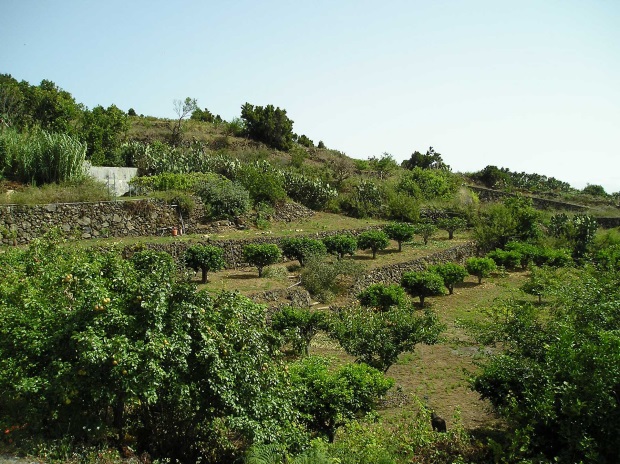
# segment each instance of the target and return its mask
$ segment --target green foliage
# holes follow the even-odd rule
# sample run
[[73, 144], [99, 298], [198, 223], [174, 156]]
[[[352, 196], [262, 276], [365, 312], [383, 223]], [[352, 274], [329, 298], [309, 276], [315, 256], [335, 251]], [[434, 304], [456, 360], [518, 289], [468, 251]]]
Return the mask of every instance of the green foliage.
[[363, 179], [353, 185], [352, 190], [342, 197], [341, 202], [341, 208], [350, 215], [354, 217], [363, 218], [375, 216], [379, 213], [382, 202], [382, 197], [381, 190], [375, 182]]
[[251, 265], [257, 267], [258, 271], [258, 278], [262, 277], [264, 267], [280, 262], [282, 255], [280, 248], [274, 244], [249, 244], [244, 246], [243, 251], [243, 259]]
[[87, 146], [75, 138], [65, 134], [36, 131], [21, 134], [11, 129], [0, 130], [0, 174], [12, 179], [27, 183], [39, 184], [80, 180], [84, 175], [84, 163]]
[[472, 179], [483, 184], [489, 188], [497, 188], [501, 189], [508, 188], [514, 188], [522, 190], [527, 190], [533, 193], [554, 192], [569, 192], [573, 191], [570, 184], [558, 180], [554, 178], [534, 173], [516, 172], [512, 172], [508, 169], [489, 165], [482, 170], [470, 175]]
[[288, 196], [295, 201], [300, 203], [309, 208], [316, 210], [321, 210], [326, 206], [329, 201], [337, 196], [337, 191], [327, 183], [319, 179], [313, 179], [304, 175], [294, 173], [289, 171], [284, 171], [284, 187]]
[[582, 193], [585, 194], [593, 196], [603, 197], [607, 197], [608, 195], [603, 187], [599, 185], [592, 184], [588, 184], [585, 188], [582, 189]]
[[386, 217], [393, 220], [408, 222], [416, 222], [419, 220], [420, 214], [418, 201], [413, 197], [408, 195], [408, 194], [393, 190], [388, 188], [386, 192], [386, 198], [385, 202], [387, 206]]
[[184, 260], [187, 266], [191, 268], [195, 271], [202, 270], [202, 276], [201, 283], [207, 283], [207, 273], [210, 271], [217, 271], [223, 269], [226, 264], [224, 260], [224, 251], [222, 248], [210, 245], [194, 245], [187, 248], [184, 256]]
[[518, 267], [522, 266], [523, 259], [523, 255], [518, 251], [514, 250], [509, 251], [498, 249], [497, 249], [486, 254], [486, 257], [492, 259], [497, 266], [501, 266], [507, 269], [514, 269]]
[[[273, 441], [273, 437], [291, 445], [301, 438], [288, 384], [279, 357], [279, 346], [264, 322], [264, 308], [237, 294], [224, 293], [214, 298], [188, 284], [175, 280], [175, 266], [170, 255], [148, 251], [138, 252], [129, 260], [123, 260], [118, 253], [58, 246], [48, 240], [34, 240], [28, 248], [0, 255], [0, 314], [0, 425], [28, 423], [29, 431], [49, 439], [71, 436], [73, 443], [105, 444], [107, 438], [133, 436], [139, 449], [149, 452], [153, 458], [177, 459], [183, 462], [231, 462], [240, 454], [238, 444]], [[231, 443], [230, 435], [239, 439]]]
[[191, 114], [190, 119], [204, 122], [213, 123], [218, 119], [221, 121], [219, 114], [216, 118], [206, 107], [203, 111], [200, 108], [196, 107]]
[[111, 105], [106, 109], [101, 106], [97, 106], [91, 110], [85, 110], [82, 117], [80, 135], [81, 139], [87, 144], [87, 157], [93, 165], [102, 166], [125, 166], [127, 160], [123, 157], [114, 155], [122, 153], [115, 150], [120, 146], [121, 140], [129, 128], [129, 123], [127, 115], [115, 105]]
[[266, 203], [274, 205], [283, 203], [287, 197], [284, 187], [284, 180], [282, 174], [272, 169], [269, 164], [256, 163], [243, 165], [236, 176], [236, 181], [246, 189], [255, 203]]
[[341, 260], [345, 254], [354, 255], [357, 249], [357, 240], [353, 236], [346, 234], [337, 234], [323, 238], [322, 240], [326, 247], [327, 252], [336, 256], [338, 260]]
[[380, 230], [369, 230], [361, 233], [357, 236], [357, 247], [362, 250], [369, 249], [371, 250], [373, 255], [373, 259], [376, 259], [376, 254], [378, 250], [382, 250], [386, 248], [389, 243], [389, 239], [386, 233]]
[[263, 142], [270, 147], [286, 151], [291, 148], [293, 141], [293, 121], [288, 118], [284, 109], [274, 108], [272, 104], [265, 107], [255, 106], [245, 102], [241, 109], [241, 117], [245, 122], [245, 126], [249, 137], [255, 140]]
[[502, 340], [503, 350], [490, 358], [473, 382], [474, 388], [504, 416], [514, 430], [512, 449], [517, 450], [511, 460], [515, 462], [541, 452], [548, 460], [556, 462], [612, 462], [617, 459], [617, 451], [620, 447], [620, 417], [618, 413], [620, 392], [620, 339], [618, 335], [620, 298], [617, 270], [607, 271], [585, 269], [579, 272], [574, 280], [560, 279], [544, 291], [554, 298], [550, 301], [552, 309], [541, 315], [526, 304], [504, 303], [495, 326], [495, 339]]
[[502, 188], [509, 184], [509, 177], [508, 170], [504, 168], [501, 169], [496, 166], [492, 165], [488, 165], [482, 170], [478, 172], [472, 174], [471, 177], [475, 180], [482, 183], [485, 186], [489, 188]]
[[453, 240], [454, 232], [458, 231], [463, 230], [467, 227], [467, 222], [465, 219], [458, 217], [452, 217], [439, 220], [437, 224], [439, 228], [447, 231], [449, 235], [449, 240]]
[[169, 123], [168, 127], [171, 133], [168, 140], [171, 146], [176, 147], [182, 144], [183, 138], [183, 133], [184, 129], [182, 121], [192, 114], [198, 108], [196, 99], [194, 98], [186, 97], [184, 101], [178, 100], [174, 100], [173, 104], [175, 113], [177, 118]]
[[468, 274], [467, 270], [461, 265], [448, 262], [449, 263], [440, 264], [429, 267], [429, 271], [433, 272], [441, 276], [445, 286], [448, 290], [449, 294], [453, 294], [454, 284], [462, 282]]
[[309, 429], [327, 437], [330, 443], [334, 441], [335, 434], [337, 429], [351, 420], [374, 410], [377, 402], [393, 385], [393, 380], [387, 378], [379, 371], [364, 364], [347, 364], [335, 371], [331, 371], [327, 360], [319, 357], [306, 357], [290, 366], [290, 372], [292, 384], [295, 391], [296, 405]]
[[458, 178], [448, 171], [440, 170], [426, 170], [418, 167], [417, 166], [403, 175], [398, 185], [398, 189], [414, 197], [418, 197], [426, 200], [437, 199], [449, 199], [453, 197], [457, 190], [459, 185]]
[[540, 304], [543, 296], [553, 288], [557, 284], [558, 274], [556, 270], [544, 267], [532, 267], [529, 278], [521, 287], [521, 290], [528, 294], [537, 296]]
[[317, 148], [322, 149], [326, 149], [326, 147], [323, 141], [321, 140], [320, 140], [317, 145]]
[[307, 262], [301, 273], [301, 281], [303, 286], [314, 296], [322, 302], [328, 302], [336, 296], [344, 292], [357, 277], [363, 272], [363, 268], [361, 264], [351, 260], [339, 260], [335, 262], [326, 262], [315, 258]]
[[407, 292], [413, 297], [419, 297], [421, 306], [424, 307], [425, 298], [432, 296], [440, 296], [445, 294], [444, 281], [442, 277], [434, 272], [428, 271], [424, 271], [422, 272], [406, 272], [402, 274], [401, 284]]
[[410, 308], [403, 306], [393, 306], [386, 310], [378, 312], [368, 308], [351, 308], [339, 311], [338, 315], [333, 317], [330, 324], [330, 335], [336, 339], [347, 353], [356, 357], [357, 362], [363, 362], [386, 373], [390, 366], [395, 363], [400, 354], [407, 351], [413, 352], [417, 343], [435, 344], [443, 328], [433, 311], [425, 311], [423, 315], [418, 315]]
[[298, 355], [308, 355], [311, 341], [318, 331], [325, 327], [325, 314], [305, 308], [285, 307], [274, 313], [271, 320], [272, 328], [283, 336], [286, 343], [291, 343], [294, 352]]
[[45, 184], [40, 187], [33, 186], [29, 186], [15, 192], [9, 196], [0, 196], [0, 203], [21, 204], [37, 205], [53, 203], [87, 202], [106, 201], [111, 199], [107, 186], [91, 177], [85, 177], [78, 180], [51, 184]]
[[430, 238], [437, 232], [438, 228], [434, 224], [430, 223], [419, 223], [414, 225], [415, 234], [420, 235], [423, 239], [424, 244], [427, 245]]
[[219, 178], [202, 182], [196, 186], [197, 193], [204, 203], [206, 216], [214, 219], [223, 218], [233, 218], [241, 215], [249, 211], [251, 203], [248, 191], [241, 186], [224, 178]]
[[479, 248], [484, 251], [491, 250], [497, 248], [503, 248], [511, 240], [516, 240], [516, 220], [511, 211], [503, 204], [493, 204], [488, 207], [486, 211], [482, 213], [474, 228], [474, 236]]
[[373, 156], [369, 158], [368, 163], [371, 170], [375, 171], [378, 175], [380, 179], [388, 177], [391, 173], [397, 169], [398, 165], [391, 154], [387, 153], [383, 153], [381, 157], [379, 158]]
[[144, 176], [134, 177], [130, 182], [133, 188], [140, 194], [147, 194], [156, 191], [166, 191], [171, 190], [175, 191], [192, 192], [198, 189], [199, 184], [204, 183], [221, 181], [222, 177], [209, 173], [177, 173], [165, 172], [160, 174], [149, 176]]
[[496, 265], [494, 261], [490, 258], [480, 258], [472, 257], [467, 260], [465, 266], [468, 273], [477, 277], [478, 279], [478, 283], [481, 284], [482, 283], [482, 279], [488, 277], [496, 269]]
[[284, 256], [290, 259], [297, 259], [302, 267], [304, 266], [308, 259], [317, 256], [321, 256], [327, 253], [326, 246], [321, 240], [304, 237], [295, 237], [291, 238], [282, 239], [281, 246]]
[[402, 305], [405, 301], [405, 292], [403, 288], [396, 284], [389, 285], [378, 283], [369, 286], [357, 295], [362, 306], [374, 308], [383, 311], [388, 311], [391, 307]]
[[404, 223], [400, 223], [394, 222], [384, 226], [383, 230], [387, 235], [391, 239], [397, 241], [398, 245], [398, 252], [402, 251], [402, 243], [409, 241], [413, 238], [416, 229], [412, 224]]
[[421, 154], [420, 152], [416, 151], [411, 155], [410, 159], [402, 162], [401, 165], [404, 169], [412, 170], [416, 168], [427, 169], [431, 169], [450, 170], [450, 167], [444, 163], [441, 154], [435, 152], [432, 146], [425, 154]]
[[302, 135], [298, 137], [296, 141], [301, 145], [308, 148], [314, 147], [314, 144], [312, 140], [307, 137], [307, 136], [302, 134]]

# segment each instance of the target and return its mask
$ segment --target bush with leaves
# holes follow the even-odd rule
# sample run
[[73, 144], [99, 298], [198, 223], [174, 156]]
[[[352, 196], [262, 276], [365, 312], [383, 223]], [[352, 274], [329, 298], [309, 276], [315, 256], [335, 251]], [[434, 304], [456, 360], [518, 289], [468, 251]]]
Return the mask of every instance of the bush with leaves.
[[314, 210], [322, 210], [327, 205], [329, 201], [337, 197], [337, 191], [328, 184], [320, 179], [313, 178], [300, 174], [295, 173], [288, 171], [284, 171], [284, 187], [288, 196], [292, 199]]
[[293, 141], [293, 121], [288, 118], [284, 109], [276, 108], [272, 105], [263, 106], [255, 106], [245, 102], [241, 109], [241, 117], [245, 123], [247, 134], [250, 138], [264, 143], [273, 148], [286, 151], [291, 148]]
[[379, 185], [374, 181], [362, 179], [364, 180], [354, 182], [349, 192], [343, 195], [339, 198], [342, 210], [353, 217], [362, 218], [372, 217], [378, 215], [382, 201], [382, 193]]
[[423, 308], [426, 297], [435, 296], [441, 296], [445, 294], [444, 282], [442, 277], [435, 272], [427, 271], [423, 271], [421, 272], [406, 272], [402, 274], [401, 284], [407, 292], [413, 297], [419, 297], [420, 304]]
[[186, 265], [196, 271], [201, 270], [202, 274], [201, 283], [207, 283], [207, 272], [220, 270], [224, 268], [226, 264], [223, 257], [224, 253], [223, 249], [219, 247], [210, 245], [194, 245], [187, 248], [184, 257]]
[[205, 209], [205, 215], [212, 219], [227, 218], [231, 219], [249, 211], [251, 205], [249, 192], [241, 186], [224, 178], [218, 178], [199, 183], [196, 187], [198, 196], [202, 199]]
[[414, 167], [411, 171], [406, 172], [402, 177], [398, 185], [400, 191], [405, 192], [411, 196], [427, 200], [438, 199], [442, 199], [447, 200], [454, 196], [459, 186], [459, 180], [455, 175], [446, 170], [429, 170], [418, 167]]
[[409, 241], [413, 238], [416, 229], [412, 224], [406, 223], [400, 223], [394, 222], [384, 226], [383, 230], [387, 235], [391, 239], [397, 241], [398, 245], [398, 252], [402, 251], [402, 243]]
[[318, 331], [324, 329], [326, 318], [324, 313], [306, 308], [285, 307], [275, 312], [272, 316], [271, 323], [272, 328], [283, 336], [286, 343], [291, 343], [294, 352], [298, 355], [308, 355], [310, 344], [312, 340]]
[[386, 377], [379, 371], [364, 364], [347, 364], [334, 371], [329, 368], [329, 361], [324, 358], [311, 356], [290, 365], [289, 370], [297, 408], [301, 413], [308, 428], [326, 437], [331, 444], [334, 440], [337, 429], [352, 420], [374, 410], [378, 401], [393, 385], [394, 381]]
[[270, 167], [265, 168], [258, 165], [249, 164], [243, 166], [237, 174], [236, 181], [248, 191], [254, 203], [266, 203], [274, 205], [283, 203], [287, 197], [284, 187], [284, 180], [281, 174]]
[[386, 233], [380, 230], [369, 230], [361, 233], [357, 236], [357, 248], [363, 250], [370, 249], [372, 252], [373, 259], [376, 259], [376, 255], [377, 251], [385, 249], [389, 244], [389, 239]]
[[337, 234], [323, 238], [322, 240], [326, 247], [327, 252], [336, 256], [338, 260], [342, 260], [345, 254], [354, 255], [357, 249], [357, 242], [356, 238], [348, 234]]
[[[28, 424], [28, 431], [47, 440], [71, 435], [73, 443], [105, 444], [127, 434], [135, 437], [137, 447], [158, 458], [191, 462], [230, 462], [240, 455], [239, 443], [266, 442], [276, 437], [290, 444], [303, 439], [273, 332], [265, 325], [264, 308], [237, 294], [225, 293], [215, 297], [175, 278], [176, 269], [169, 254], [143, 250], [127, 260], [115, 252], [61, 246], [47, 239], [33, 241], [28, 248], [1, 254], [0, 311], [0, 424]], [[228, 437], [237, 436], [239, 441], [232, 443]]]
[[384, 311], [377, 312], [370, 308], [363, 308], [355, 307], [341, 310], [330, 320], [330, 335], [337, 340], [347, 353], [356, 357], [357, 362], [363, 362], [386, 373], [390, 366], [396, 362], [400, 354], [407, 351], [413, 352], [416, 345], [420, 343], [431, 344], [436, 343], [439, 335], [443, 328], [433, 311], [425, 311], [421, 316], [407, 306], [394, 306]]
[[325, 244], [320, 240], [307, 237], [295, 237], [293, 238], [287, 238], [283, 239], [280, 246], [284, 255], [285, 256], [290, 259], [297, 259], [302, 267], [304, 266], [306, 261], [310, 258], [317, 256], [317, 257], [325, 255], [327, 252]]
[[452, 240], [454, 236], [454, 232], [458, 231], [463, 230], [467, 227], [467, 221], [460, 217], [452, 217], [439, 220], [437, 226], [438, 224], [439, 229], [446, 230], [449, 235], [449, 240]]
[[538, 462], [540, 455], [552, 462], [615, 462], [620, 444], [620, 337], [617, 332], [620, 325], [620, 292], [617, 284], [619, 277], [617, 269], [604, 271], [587, 268], [578, 272], [576, 278], [569, 280], [564, 279], [549, 289], [551, 310], [540, 313], [527, 304], [514, 301], [504, 303], [498, 309], [492, 340], [502, 341], [502, 350], [489, 358], [472, 384], [484, 399], [488, 399], [498, 412], [507, 419], [513, 431], [506, 458], [512, 462], [522, 462], [530, 457]]
[[527, 294], [537, 296], [539, 304], [542, 302], [542, 297], [549, 292], [553, 286], [557, 284], [558, 275], [556, 270], [550, 268], [533, 266], [531, 270], [528, 280], [519, 288]]
[[492, 259], [497, 266], [501, 266], [507, 269], [514, 269], [518, 267], [522, 266], [523, 259], [523, 255], [519, 251], [515, 250], [506, 250], [496, 249], [486, 254], [486, 257]]
[[394, 284], [390, 285], [379, 283], [371, 285], [358, 294], [361, 306], [374, 308], [382, 311], [386, 311], [393, 306], [401, 306], [405, 301], [406, 296], [404, 290], [400, 285]]
[[354, 281], [363, 271], [363, 265], [352, 260], [338, 260], [335, 262], [324, 261], [319, 258], [314, 258], [307, 262], [301, 273], [301, 282], [305, 289], [309, 291], [316, 298], [323, 302], [331, 301], [335, 296], [343, 293], [352, 285]]
[[422, 222], [424, 223], [419, 223], [414, 225], [415, 233], [421, 236], [425, 245], [427, 245], [429, 240], [437, 231], [437, 226], [431, 223], [426, 223]]
[[466, 269], [461, 265], [449, 262], [448, 263], [440, 264], [429, 267], [427, 271], [433, 272], [441, 276], [445, 286], [448, 290], [449, 294], [453, 294], [454, 286], [455, 284], [463, 282], [468, 273]]
[[477, 277], [478, 279], [478, 284], [482, 284], [482, 279], [490, 276], [492, 272], [496, 270], [497, 267], [494, 261], [490, 258], [482, 258], [472, 257], [467, 260], [465, 266], [468, 273]]
[[281, 259], [282, 253], [279, 247], [274, 244], [249, 244], [244, 246], [243, 251], [243, 259], [250, 265], [257, 267], [258, 271], [258, 278], [262, 277], [264, 267], [278, 263]]

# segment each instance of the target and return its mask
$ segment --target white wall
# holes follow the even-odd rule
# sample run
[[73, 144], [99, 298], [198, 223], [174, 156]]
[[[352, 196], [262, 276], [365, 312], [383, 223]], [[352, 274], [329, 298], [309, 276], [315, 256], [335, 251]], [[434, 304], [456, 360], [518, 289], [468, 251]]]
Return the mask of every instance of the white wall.
[[109, 191], [117, 196], [121, 196], [129, 191], [129, 181], [137, 175], [138, 168], [115, 167], [91, 166], [90, 163], [86, 163], [85, 168], [87, 173], [98, 180], [104, 182], [108, 187]]

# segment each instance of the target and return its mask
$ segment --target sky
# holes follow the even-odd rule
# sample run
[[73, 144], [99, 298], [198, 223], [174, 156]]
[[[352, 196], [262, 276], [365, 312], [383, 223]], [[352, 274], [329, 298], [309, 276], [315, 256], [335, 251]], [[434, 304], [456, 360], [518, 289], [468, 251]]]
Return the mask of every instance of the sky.
[[296, 132], [359, 159], [390, 153], [399, 162], [432, 146], [456, 172], [473, 172], [490, 165], [555, 177], [581, 189], [588, 184], [602, 185], [608, 193], [620, 191], [620, 0], [519, 0], [423, 0], [317, 0], [307, 1], [261, 0], [178, 1], [143, 0], [0, 0], [0, 72], [37, 85], [44, 79], [51, 80], [88, 107], [115, 105], [124, 110], [132, 108], [139, 114], [174, 118], [174, 100], [196, 97], [199, 105], [228, 120], [238, 116], [244, 102], [262, 106], [270, 104], [286, 109]]

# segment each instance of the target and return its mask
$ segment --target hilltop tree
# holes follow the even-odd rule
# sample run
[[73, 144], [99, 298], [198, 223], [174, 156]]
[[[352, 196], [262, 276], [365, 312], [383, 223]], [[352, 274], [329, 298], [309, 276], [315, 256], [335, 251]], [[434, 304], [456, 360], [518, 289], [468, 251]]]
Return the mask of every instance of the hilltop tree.
[[193, 113], [198, 108], [197, 101], [195, 98], [186, 97], [185, 101], [178, 100], [174, 100], [173, 104], [174, 106], [174, 111], [177, 117], [178, 118], [168, 125], [171, 132], [170, 137], [170, 144], [174, 146], [180, 145], [182, 141], [182, 126], [183, 120]]
[[264, 143], [273, 148], [286, 151], [292, 147], [293, 143], [293, 121], [287, 117], [286, 110], [269, 105], [265, 107], [245, 103], [241, 109], [241, 117], [245, 122], [247, 134], [250, 138]]
[[125, 134], [129, 128], [128, 116], [124, 112], [114, 105], [105, 108], [99, 105], [91, 110], [85, 110], [83, 114], [81, 128], [81, 138], [87, 143], [87, 156], [93, 165], [118, 166], [124, 166], [126, 160], [122, 159], [115, 159], [115, 149], [119, 147]]
[[421, 152], [416, 151], [412, 154], [409, 160], [405, 160], [400, 164], [403, 168], [411, 170], [417, 167], [424, 169], [435, 169], [450, 170], [450, 167], [444, 163], [441, 154], [435, 152], [433, 147], [429, 147], [425, 155], [420, 153]]

